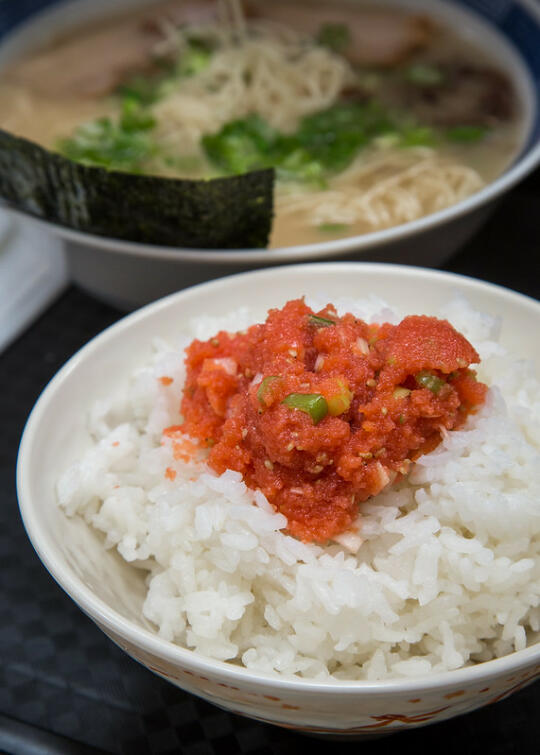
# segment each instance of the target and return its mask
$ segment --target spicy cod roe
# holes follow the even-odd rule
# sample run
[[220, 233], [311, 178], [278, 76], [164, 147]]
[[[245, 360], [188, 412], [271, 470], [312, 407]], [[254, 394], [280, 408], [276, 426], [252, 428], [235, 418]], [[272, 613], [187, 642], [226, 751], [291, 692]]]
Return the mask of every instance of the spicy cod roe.
[[221, 332], [204, 343], [195, 339], [186, 351], [187, 374], [181, 410], [185, 420], [179, 429], [209, 449], [208, 463], [218, 474], [230, 469], [240, 472], [249, 487], [260, 489], [275, 508], [287, 517], [289, 533], [304, 540], [323, 542], [353, 527], [358, 520], [359, 504], [406, 475], [413, 460], [437, 447], [443, 432], [461, 427], [469, 413], [484, 401], [487, 387], [478, 381], [469, 366], [480, 361], [472, 345], [446, 321], [426, 316], [408, 316], [399, 324], [370, 325], [348, 313], [340, 318], [331, 304], [316, 314], [301, 299], [288, 302], [282, 309], [271, 310], [265, 323], [236, 334]]

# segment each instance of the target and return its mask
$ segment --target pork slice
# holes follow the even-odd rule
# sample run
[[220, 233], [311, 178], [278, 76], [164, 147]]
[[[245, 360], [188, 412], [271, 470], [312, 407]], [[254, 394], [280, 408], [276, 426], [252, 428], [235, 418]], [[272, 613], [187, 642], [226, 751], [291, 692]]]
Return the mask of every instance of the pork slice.
[[398, 104], [413, 111], [422, 122], [438, 126], [478, 125], [487, 126], [511, 120], [515, 114], [517, 109], [515, 92], [510, 80], [503, 72], [487, 66], [470, 64], [459, 61], [451, 61], [438, 66], [444, 78], [440, 85], [421, 87], [408, 83], [399, 83], [394, 90]]
[[37, 93], [54, 97], [96, 98], [111, 93], [129, 74], [144, 71], [153, 65], [152, 54], [154, 47], [161, 37], [158, 19], [165, 18], [177, 25], [184, 23], [201, 23], [212, 18], [216, 11], [216, 3], [212, 0], [178, 0], [157, 5], [153, 8], [128, 16], [124, 16], [85, 32], [78, 31], [64, 38], [58, 45], [54, 45], [13, 66], [6, 74], [10, 80], [29, 87]]
[[250, 9], [251, 14], [315, 36], [323, 26], [330, 24], [344, 26], [347, 30], [350, 41], [339, 51], [354, 64], [374, 66], [392, 66], [407, 59], [410, 55], [427, 44], [433, 30], [432, 22], [424, 15], [404, 13], [398, 10], [384, 10], [356, 8], [343, 4], [324, 4], [288, 3], [276, 2], [252, 5]]

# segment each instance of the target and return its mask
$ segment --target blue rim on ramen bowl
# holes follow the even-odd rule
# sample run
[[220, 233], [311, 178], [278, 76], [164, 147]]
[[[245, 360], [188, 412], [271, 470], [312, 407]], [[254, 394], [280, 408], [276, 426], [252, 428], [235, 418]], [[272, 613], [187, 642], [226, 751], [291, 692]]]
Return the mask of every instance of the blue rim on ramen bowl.
[[[534, 0], [384, 0], [383, 5], [394, 5], [413, 11], [423, 11], [454, 29], [496, 59], [512, 80], [520, 100], [524, 122], [521, 148], [503, 173], [474, 194], [454, 205], [416, 220], [383, 230], [345, 238], [270, 249], [211, 250], [150, 245], [83, 233], [33, 218], [26, 221], [43, 224], [47, 231], [61, 237], [64, 241], [73, 280], [91, 293], [123, 309], [131, 309], [179, 289], [207, 280], [255, 268], [298, 262], [335, 259], [357, 259], [437, 267], [471, 237], [494, 209], [498, 199], [540, 163], [540, 4]], [[104, 16], [112, 5], [106, 0], [21, 0], [16, 3], [0, 2], [0, 69], [9, 62], [64, 33]], [[114, 13], [152, 4], [150, 0], [116, 0]]]

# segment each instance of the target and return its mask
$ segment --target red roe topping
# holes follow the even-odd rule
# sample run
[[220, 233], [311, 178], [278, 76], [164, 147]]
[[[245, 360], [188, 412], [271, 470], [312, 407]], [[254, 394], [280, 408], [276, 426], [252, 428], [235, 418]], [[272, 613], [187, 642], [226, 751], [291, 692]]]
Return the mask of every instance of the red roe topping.
[[301, 299], [288, 302], [282, 309], [271, 310], [266, 321], [234, 335], [222, 331], [205, 343], [195, 339], [186, 352], [187, 375], [181, 409], [185, 420], [180, 429], [209, 448], [208, 464], [219, 474], [230, 468], [241, 473], [249, 487], [261, 489], [273, 506], [287, 517], [289, 533], [303, 540], [323, 542], [351, 528], [357, 520], [360, 504], [406, 474], [413, 460], [437, 447], [443, 430], [459, 429], [470, 412], [484, 401], [487, 387], [478, 381], [469, 366], [480, 361], [472, 345], [446, 321], [426, 316], [408, 316], [398, 325], [369, 325], [350, 314], [339, 317], [331, 304], [315, 314]]

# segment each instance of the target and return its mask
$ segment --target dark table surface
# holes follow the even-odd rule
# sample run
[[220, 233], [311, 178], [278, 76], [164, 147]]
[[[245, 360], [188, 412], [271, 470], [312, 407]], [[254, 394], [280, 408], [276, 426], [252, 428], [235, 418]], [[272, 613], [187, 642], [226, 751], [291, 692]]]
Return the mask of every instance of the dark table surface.
[[[327, 743], [229, 714], [166, 683], [126, 656], [72, 603], [41, 565], [24, 532], [17, 510], [14, 473], [17, 448], [25, 419], [43, 387], [66, 360], [87, 341], [122, 315], [72, 287], [1, 356], [0, 364], [0, 751], [11, 755], [102, 752], [132, 755], [151, 753], [286, 755], [308, 748], [315, 754], [331, 749], [344, 754], [360, 751], [368, 755], [384, 755], [409, 746], [418, 752], [490, 755], [538, 753], [540, 738], [540, 684], [532, 685], [506, 700], [451, 721], [360, 744]], [[469, 244], [446, 264], [448, 270], [491, 281], [540, 299], [539, 251], [540, 219], [540, 170], [515, 189], [499, 206], [490, 222]]]

